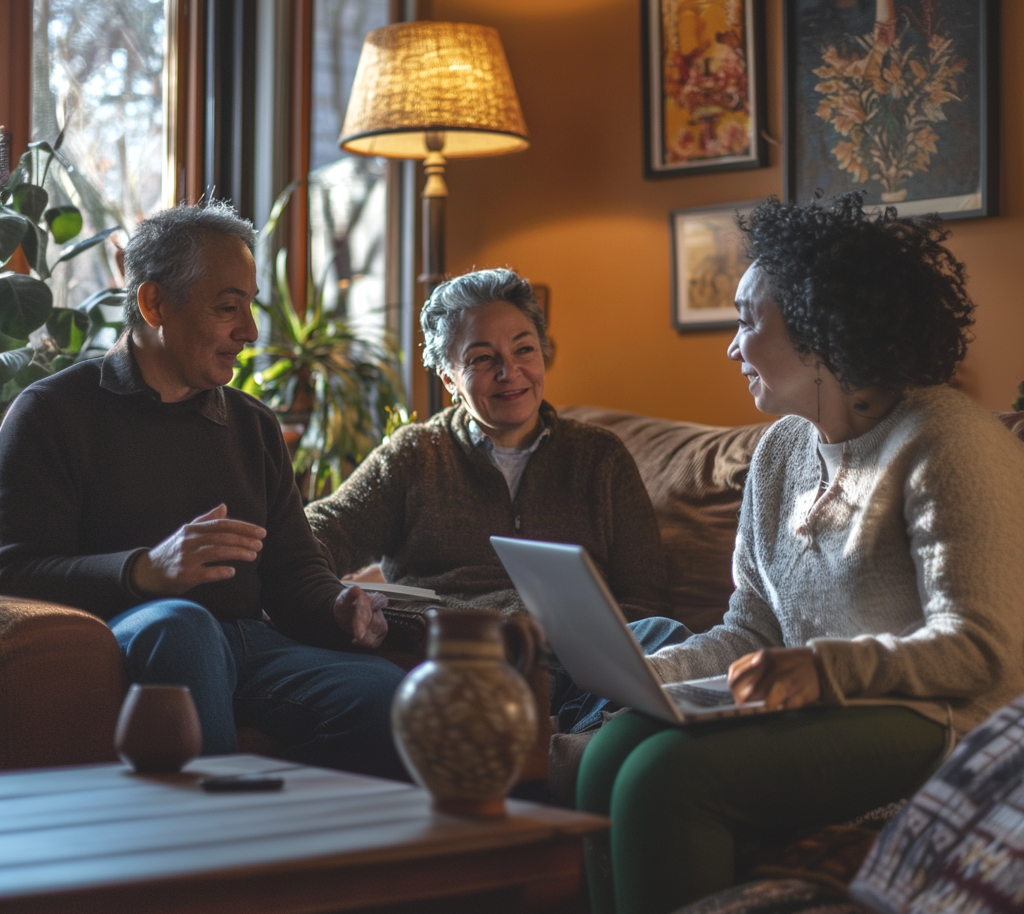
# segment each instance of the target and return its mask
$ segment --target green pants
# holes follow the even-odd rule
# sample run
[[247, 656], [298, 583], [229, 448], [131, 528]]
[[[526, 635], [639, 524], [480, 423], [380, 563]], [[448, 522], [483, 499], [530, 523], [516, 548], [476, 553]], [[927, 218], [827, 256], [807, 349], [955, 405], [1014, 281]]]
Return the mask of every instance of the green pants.
[[[871, 706], [829, 709], [808, 709], [678, 728], [633, 712], [610, 720], [594, 737], [583, 756], [577, 787], [577, 808], [612, 817], [611, 834], [592, 840], [586, 857], [593, 914], [662, 914], [734, 884], [736, 837], [848, 820], [864, 812], [910, 795], [924, 782], [943, 757], [947, 729], [905, 708]], [[609, 875], [606, 863], [609, 852], [612, 865]]]

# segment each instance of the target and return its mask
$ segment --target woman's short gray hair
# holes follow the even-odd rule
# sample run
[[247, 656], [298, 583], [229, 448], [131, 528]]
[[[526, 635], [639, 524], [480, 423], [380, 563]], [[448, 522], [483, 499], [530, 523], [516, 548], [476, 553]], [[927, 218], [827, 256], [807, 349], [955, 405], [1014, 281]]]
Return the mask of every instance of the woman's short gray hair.
[[451, 351], [468, 310], [499, 302], [506, 302], [520, 309], [534, 324], [546, 365], [551, 360], [552, 348], [546, 332], [546, 319], [529, 282], [508, 269], [499, 268], [471, 272], [444, 282], [437, 286], [421, 310], [420, 321], [424, 337], [423, 362], [427, 369], [438, 371], [452, 370]]
[[125, 292], [125, 334], [144, 324], [137, 300], [139, 288], [147, 281], [156, 282], [176, 306], [183, 306], [194, 283], [203, 277], [206, 269], [205, 248], [211, 236], [236, 236], [252, 251], [256, 235], [252, 222], [240, 217], [231, 205], [223, 201], [211, 200], [204, 206], [181, 205], [159, 212], [140, 223], [126, 245], [124, 254]]

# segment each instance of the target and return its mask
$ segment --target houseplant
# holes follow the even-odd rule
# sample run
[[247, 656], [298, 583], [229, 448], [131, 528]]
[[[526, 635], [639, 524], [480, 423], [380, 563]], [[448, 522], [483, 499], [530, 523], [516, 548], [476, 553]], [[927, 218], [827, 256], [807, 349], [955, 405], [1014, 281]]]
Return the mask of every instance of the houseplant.
[[[0, 411], [30, 383], [81, 360], [102, 355], [106, 349], [101, 336], [110, 336], [119, 329], [124, 296], [122, 290], [101, 290], [72, 308], [54, 306], [52, 290], [48, 284], [54, 269], [100, 243], [120, 227], [116, 226], [63, 248], [52, 261], [48, 252], [51, 239], [57, 245], [69, 244], [82, 232], [82, 213], [72, 204], [49, 206], [50, 198], [43, 185], [55, 160], [63, 168], [69, 167], [58, 152], [63, 138], [63, 131], [52, 145], [44, 142], [32, 143], [9, 178], [0, 177]], [[18, 261], [31, 272], [25, 273], [12, 269]]]
[[[253, 302], [262, 326], [261, 340], [241, 352], [232, 385], [262, 400], [298, 426], [292, 463], [305, 501], [329, 494], [393, 428], [415, 419], [407, 414], [400, 376], [401, 354], [389, 334], [383, 333], [378, 340], [361, 334], [345, 319], [343, 295], [336, 307], [325, 307], [324, 277], [309, 277], [304, 309], [295, 307], [288, 281], [286, 249], [281, 249], [273, 257], [273, 283], [265, 300]], [[275, 202], [267, 222], [260, 231], [256, 251], [257, 264], [266, 265], [271, 255], [271, 245], [277, 223], [293, 192], [307, 182], [298, 180], [285, 189]]]

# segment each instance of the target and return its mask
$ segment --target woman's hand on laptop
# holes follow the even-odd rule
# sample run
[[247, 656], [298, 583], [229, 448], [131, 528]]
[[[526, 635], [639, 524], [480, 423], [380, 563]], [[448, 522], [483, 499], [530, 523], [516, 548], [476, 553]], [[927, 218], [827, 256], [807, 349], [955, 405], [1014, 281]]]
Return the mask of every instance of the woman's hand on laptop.
[[769, 648], [745, 655], [731, 664], [728, 673], [728, 683], [738, 704], [763, 700], [768, 710], [784, 709], [791, 710], [816, 702], [821, 695], [818, 660], [811, 647], [793, 648]]

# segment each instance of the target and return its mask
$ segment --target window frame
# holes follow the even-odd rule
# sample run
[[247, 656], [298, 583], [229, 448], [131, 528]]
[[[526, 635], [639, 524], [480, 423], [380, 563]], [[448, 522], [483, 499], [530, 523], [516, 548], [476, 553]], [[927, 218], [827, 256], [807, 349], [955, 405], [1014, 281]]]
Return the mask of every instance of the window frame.
[[8, 0], [0, 9], [0, 62], [0, 111], [0, 123], [12, 137], [13, 141], [11, 152], [12, 168], [27, 149], [30, 137], [32, 62], [31, 58], [32, 46], [33, 8], [32, 0]]
[[[210, 6], [219, 0], [165, 0], [167, 43], [163, 102], [166, 128], [162, 204], [197, 203], [205, 192], [207, 117], [207, 30]], [[417, 170], [413, 162], [389, 162], [387, 166], [387, 211], [385, 301], [389, 329], [396, 334], [406, 355], [404, 378], [410, 402], [418, 402], [425, 384], [424, 372], [414, 370], [417, 255], [414, 244], [418, 202], [415, 186]], [[0, 6], [0, 123], [12, 136], [12, 164], [29, 148], [31, 121], [33, 0], [8, 0]], [[291, 0], [288, 4], [290, 30], [288, 72], [289, 136], [282, 186], [309, 173], [312, 84], [313, 0]], [[294, 302], [306, 302], [306, 261], [308, 257], [308, 200], [304, 194], [295, 194], [287, 221], [280, 227], [291, 252], [288, 272]], [[425, 12], [425, 0], [390, 0], [389, 22], [421, 19]]]

